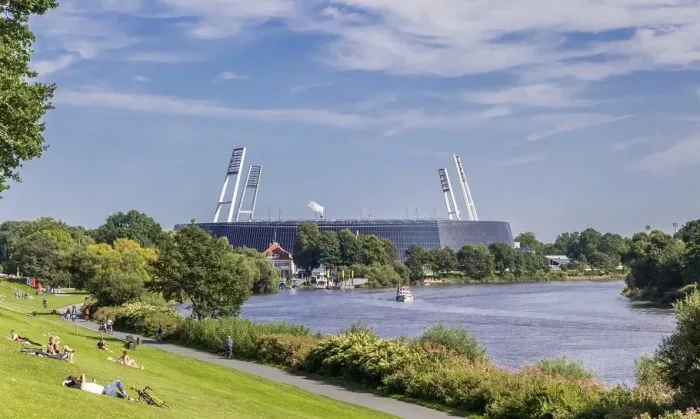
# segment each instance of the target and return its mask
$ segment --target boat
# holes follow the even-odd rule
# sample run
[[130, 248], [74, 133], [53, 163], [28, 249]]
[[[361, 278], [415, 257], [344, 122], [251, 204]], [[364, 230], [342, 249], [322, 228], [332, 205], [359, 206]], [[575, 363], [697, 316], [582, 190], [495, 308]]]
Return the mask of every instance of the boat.
[[286, 282], [284, 282], [280, 281], [279, 284], [279, 289], [282, 290], [286, 289], [287, 287]]
[[411, 292], [409, 286], [405, 285], [400, 285], [398, 289], [397, 290], [396, 301], [399, 302], [413, 302], [413, 297]]

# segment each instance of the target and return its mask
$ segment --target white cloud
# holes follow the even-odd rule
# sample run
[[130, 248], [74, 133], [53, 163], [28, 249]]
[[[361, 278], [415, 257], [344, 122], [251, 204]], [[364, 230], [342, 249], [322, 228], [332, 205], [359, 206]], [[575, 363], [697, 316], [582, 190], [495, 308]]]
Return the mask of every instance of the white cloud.
[[647, 142], [641, 139], [632, 139], [630, 140], [621, 141], [610, 144], [609, 149], [612, 151], [624, 151]]
[[532, 123], [537, 131], [527, 136], [527, 141], [538, 141], [556, 135], [588, 128], [596, 126], [620, 121], [632, 117], [633, 115], [614, 116], [605, 114], [587, 113], [573, 113], [569, 114], [550, 114], [537, 116], [532, 119]]
[[544, 155], [532, 155], [528, 156], [519, 157], [498, 162], [496, 164], [497, 167], [505, 167], [518, 166], [540, 161], [544, 159]]
[[363, 118], [357, 115], [336, 113], [321, 109], [287, 108], [258, 109], [232, 108], [215, 102], [174, 98], [176, 97], [142, 94], [133, 94], [93, 88], [84, 90], [59, 90], [53, 103], [71, 106], [86, 107], [100, 107], [125, 110], [137, 112], [146, 112], [169, 115], [201, 117], [210, 117], [230, 119], [251, 119], [255, 120], [293, 122], [344, 127], [355, 127], [363, 124]]
[[139, 75], [135, 75], [134, 78], [134, 80], [141, 82], [148, 82], [149, 80], [150, 79], [144, 76]]
[[33, 61], [31, 66], [33, 70], [37, 72], [41, 76], [48, 75], [62, 70], [66, 68], [76, 61], [75, 55], [65, 54], [53, 60], [41, 60]]
[[495, 91], [486, 91], [464, 92], [462, 96], [464, 100], [477, 103], [492, 105], [506, 105], [510, 104], [554, 108], [561, 108], [591, 105], [594, 102], [578, 99], [576, 99], [577, 89], [565, 88], [552, 84], [539, 83], [510, 87]]
[[224, 80], [245, 80], [249, 78], [249, 77], [245, 75], [241, 75], [230, 71], [225, 71], [218, 76], [219, 79]]
[[126, 60], [130, 61], [141, 62], [170, 63], [178, 63], [196, 61], [201, 61], [203, 58], [197, 55], [184, 53], [172, 52], [140, 52], [131, 54], [126, 57]]
[[629, 164], [628, 169], [633, 170], [655, 172], [660, 172], [685, 167], [696, 166], [700, 165], [700, 133], [690, 137], [676, 143], [665, 150], [654, 153]]

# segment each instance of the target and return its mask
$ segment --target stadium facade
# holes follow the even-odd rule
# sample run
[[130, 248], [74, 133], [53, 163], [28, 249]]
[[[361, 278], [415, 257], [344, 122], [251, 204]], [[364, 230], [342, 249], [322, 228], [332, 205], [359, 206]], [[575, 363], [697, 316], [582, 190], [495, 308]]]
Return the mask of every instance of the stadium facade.
[[277, 221], [251, 221], [224, 223], [202, 223], [196, 224], [201, 228], [211, 232], [217, 237], [226, 237], [234, 247], [250, 247], [262, 252], [275, 240], [280, 246], [289, 251], [293, 251], [299, 224], [305, 221], [315, 222], [321, 230], [339, 231], [347, 228], [358, 235], [374, 235], [386, 238], [395, 243], [398, 249], [400, 258], [404, 260], [404, 254], [410, 245], [417, 245], [427, 249], [432, 249], [448, 247], [456, 251], [467, 244], [486, 245], [493, 243], [506, 243], [512, 246], [514, 243], [509, 223], [497, 221], [435, 220], [388, 220], [378, 219], [356, 220], [334, 220], [317, 219], [313, 220]]
[[[315, 218], [309, 221], [316, 223], [321, 230], [340, 231], [346, 228], [359, 235], [375, 235], [395, 242], [402, 260], [408, 246], [415, 245], [428, 249], [448, 247], [456, 251], [465, 245], [488, 245], [492, 243], [504, 243], [514, 246], [512, 233], [508, 222], [498, 221], [479, 221], [476, 209], [461, 161], [458, 155], [452, 155], [457, 175], [457, 180], [463, 195], [467, 219], [462, 219], [447, 170], [443, 168], [437, 170], [447, 209], [448, 219], [374, 219], [334, 220], [325, 218], [325, 209], [314, 201], [309, 203]], [[274, 240], [288, 251], [293, 251], [298, 225], [306, 220], [285, 221], [255, 220], [254, 215], [262, 173], [262, 165], [250, 165], [245, 183], [240, 183], [246, 155], [246, 148], [235, 148], [232, 154], [212, 223], [198, 223], [200, 227], [212, 233], [217, 237], [226, 237], [233, 247], [248, 247], [264, 252]], [[229, 206], [226, 222], [218, 222], [224, 206]], [[231, 198], [226, 198], [230, 183], [234, 186]], [[244, 186], [239, 200], [238, 194], [240, 186]], [[177, 225], [176, 230], [183, 226]]]

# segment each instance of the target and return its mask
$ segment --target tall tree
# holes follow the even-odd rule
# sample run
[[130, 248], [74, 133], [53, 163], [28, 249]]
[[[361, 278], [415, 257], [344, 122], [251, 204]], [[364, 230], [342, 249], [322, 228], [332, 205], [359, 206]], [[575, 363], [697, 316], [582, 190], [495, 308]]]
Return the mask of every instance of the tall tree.
[[75, 244], [69, 234], [63, 230], [41, 230], [23, 238], [18, 241], [13, 256], [14, 265], [18, 267], [22, 273], [36, 277], [44, 284], [50, 286], [67, 286], [70, 278], [70, 268], [71, 256], [75, 249]]
[[422, 247], [415, 245], [410, 245], [405, 252], [405, 264], [409, 271], [409, 276], [411, 280], [416, 281], [421, 280], [425, 276], [424, 271], [424, 267], [428, 262], [429, 260], [427, 251]]
[[448, 274], [457, 267], [457, 259], [455, 253], [448, 247], [440, 249], [432, 249], [427, 252], [427, 258], [428, 264], [436, 275], [440, 276]]
[[533, 278], [541, 272], [545, 267], [545, 260], [543, 255], [535, 253], [522, 252], [524, 253], [516, 253], [515, 266], [513, 270], [516, 276], [523, 278]]
[[362, 255], [362, 247], [358, 238], [350, 229], [344, 229], [339, 232], [338, 235], [340, 255], [340, 264], [344, 266], [352, 266], [358, 263], [360, 263]]
[[326, 267], [332, 268], [340, 265], [340, 243], [336, 232], [328, 230], [321, 232], [319, 240], [319, 262]]
[[700, 234], [700, 219], [697, 220], [689, 221], [680, 228], [676, 234], [675, 237], [687, 243], [689, 243], [692, 239], [694, 237]]
[[493, 243], [488, 246], [488, 250], [494, 256], [495, 269], [501, 273], [514, 269], [517, 254], [513, 247], [505, 243]]
[[23, 162], [40, 157], [46, 148], [44, 136], [45, 124], [41, 121], [46, 112], [52, 108], [51, 101], [55, 89], [55, 85], [36, 82], [37, 73], [31, 70], [29, 66], [35, 38], [29, 26], [29, 20], [32, 15], [43, 15], [50, 9], [57, 7], [55, 0], [1, 0], [0, 5], [0, 68], [0, 193], [9, 188], [8, 181], [22, 182], [17, 170], [21, 167]]
[[487, 248], [482, 245], [478, 246], [468, 245], [464, 245], [457, 253], [457, 259], [459, 267], [468, 278], [482, 281], [488, 279], [493, 275], [494, 267], [494, 258], [492, 254], [488, 252]]
[[104, 224], [92, 232], [93, 236], [96, 241], [104, 243], [113, 244], [117, 239], [122, 238], [134, 240], [146, 247], [157, 247], [161, 245], [165, 239], [165, 235], [161, 226], [156, 220], [145, 214], [135, 210], [130, 210], [128, 213], [118, 212], [109, 216]]
[[524, 232], [517, 236], [514, 241], [520, 243], [521, 248], [525, 248], [532, 249], [539, 253], [543, 253], [544, 248], [544, 244], [537, 239], [536, 235], [532, 232]]
[[321, 235], [318, 225], [312, 222], [302, 222], [297, 228], [296, 239], [293, 252], [294, 259], [297, 266], [305, 271], [308, 277], [312, 271], [320, 266], [320, 255], [319, 246]]
[[254, 276], [255, 278], [252, 287], [253, 294], [271, 294], [279, 291], [280, 273], [272, 264], [269, 260], [256, 250], [246, 247], [234, 249], [234, 252], [245, 255], [252, 259], [255, 263], [257, 270]]
[[362, 264], [369, 265], [375, 264], [386, 265], [390, 263], [391, 261], [386, 253], [386, 244], [382, 239], [374, 235], [360, 235], [358, 239], [361, 249], [361, 256], [360, 261]]
[[254, 261], [248, 256], [235, 253], [225, 238], [215, 239], [204, 230], [193, 225], [184, 228], [175, 234], [173, 239], [165, 243], [159, 257], [154, 263], [155, 279], [149, 283], [150, 288], [158, 292], [162, 292], [165, 299], [191, 303], [193, 312], [199, 319], [212, 317], [216, 315], [229, 316], [237, 316], [244, 302], [249, 298], [257, 270]]

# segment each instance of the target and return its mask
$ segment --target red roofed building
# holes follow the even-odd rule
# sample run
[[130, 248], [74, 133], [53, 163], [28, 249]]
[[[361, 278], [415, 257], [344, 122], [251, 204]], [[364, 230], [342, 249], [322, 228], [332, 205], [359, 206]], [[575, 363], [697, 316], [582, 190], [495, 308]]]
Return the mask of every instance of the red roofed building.
[[275, 241], [261, 254], [267, 258], [280, 273], [280, 277], [285, 279], [293, 276], [295, 271], [294, 263], [292, 254], [284, 249]]

